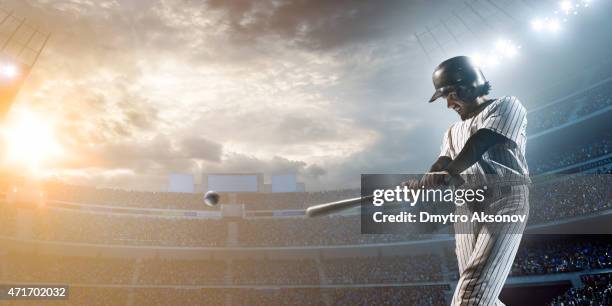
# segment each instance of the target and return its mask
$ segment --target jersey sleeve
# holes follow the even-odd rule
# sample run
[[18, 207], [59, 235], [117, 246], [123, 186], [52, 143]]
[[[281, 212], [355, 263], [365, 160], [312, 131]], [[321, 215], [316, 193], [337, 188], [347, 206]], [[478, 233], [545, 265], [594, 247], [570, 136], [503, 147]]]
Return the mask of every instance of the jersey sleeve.
[[514, 97], [506, 97], [496, 103], [492, 104], [485, 116], [482, 124], [481, 129], [489, 129], [507, 138], [517, 144], [521, 143], [520, 138], [525, 137], [526, 117], [526, 110], [519, 100]]
[[445, 156], [450, 157], [452, 158], [451, 154], [450, 141], [449, 137], [450, 135], [450, 129], [451, 131], [450, 127], [443, 135], [442, 144], [440, 148], [440, 155], [438, 156]]

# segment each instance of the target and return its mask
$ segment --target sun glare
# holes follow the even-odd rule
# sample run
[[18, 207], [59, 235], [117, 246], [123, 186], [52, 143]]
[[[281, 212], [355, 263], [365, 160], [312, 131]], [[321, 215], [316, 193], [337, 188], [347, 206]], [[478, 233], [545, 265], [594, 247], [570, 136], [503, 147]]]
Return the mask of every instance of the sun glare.
[[1, 130], [5, 143], [5, 162], [15, 165], [17, 164], [26, 166], [32, 169], [36, 169], [42, 166], [42, 164], [57, 156], [61, 153], [61, 148], [56, 139], [53, 130], [53, 126], [51, 122], [40, 115], [29, 112], [21, 112], [15, 114], [6, 124]]

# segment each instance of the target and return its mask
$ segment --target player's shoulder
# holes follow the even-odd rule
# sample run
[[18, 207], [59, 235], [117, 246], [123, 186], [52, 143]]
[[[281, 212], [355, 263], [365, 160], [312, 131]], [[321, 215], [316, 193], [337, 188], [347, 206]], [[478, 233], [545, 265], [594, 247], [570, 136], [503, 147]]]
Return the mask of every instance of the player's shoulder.
[[496, 98], [493, 103], [499, 104], [510, 105], [514, 105], [523, 107], [523, 106], [520, 100], [515, 96], [505, 96]]
[[524, 111], [525, 109], [523, 105], [519, 99], [515, 96], [504, 96], [496, 98], [490, 105], [486, 107], [490, 110], [498, 109], [503, 110], [517, 110]]
[[450, 137], [455, 129], [457, 128], [455, 127], [461, 124], [461, 122], [454, 122], [448, 127], [444, 133], [443, 139], [444, 137], [445, 139]]

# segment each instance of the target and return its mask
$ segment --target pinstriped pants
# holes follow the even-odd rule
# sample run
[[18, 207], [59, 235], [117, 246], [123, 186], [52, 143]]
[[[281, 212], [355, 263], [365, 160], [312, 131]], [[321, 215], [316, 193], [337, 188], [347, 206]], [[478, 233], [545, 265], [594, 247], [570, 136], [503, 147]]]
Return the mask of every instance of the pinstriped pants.
[[[452, 299], [452, 305], [504, 305], [498, 298], [512, 266], [516, 254], [527, 222], [511, 223], [481, 223], [475, 222], [455, 223], [456, 253], [458, 260], [460, 277]], [[457, 207], [457, 214], [467, 214], [470, 219], [474, 212], [482, 212], [486, 214], [509, 215], [529, 215], [529, 206], [528, 202], [529, 192], [528, 186], [523, 185], [508, 187], [507, 193], [488, 199], [483, 203], [479, 203]]]

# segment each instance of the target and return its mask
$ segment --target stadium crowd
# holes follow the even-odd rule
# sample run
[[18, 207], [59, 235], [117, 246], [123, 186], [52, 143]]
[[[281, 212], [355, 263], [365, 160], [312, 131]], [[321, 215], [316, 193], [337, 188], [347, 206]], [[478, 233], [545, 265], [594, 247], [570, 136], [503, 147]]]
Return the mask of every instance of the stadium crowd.
[[[124, 304], [129, 292], [133, 292], [133, 300], [136, 305], [198, 304], [213, 305], [223, 305], [229, 301], [234, 305], [268, 305], [280, 303], [295, 305], [323, 305], [327, 298], [339, 305], [353, 305], [358, 304], [377, 305], [385, 301], [391, 305], [407, 304], [414, 305], [444, 305], [445, 294], [448, 290], [447, 285], [432, 285], [415, 287], [416, 283], [449, 281], [443, 270], [456, 271], [451, 267], [456, 264], [449, 244], [446, 255], [431, 254], [356, 258], [323, 258], [320, 265], [313, 259], [236, 259], [227, 261], [214, 259], [200, 260], [145, 258], [121, 258], [94, 256], [66, 256], [3, 251], [0, 255], [0, 283], [27, 282], [71, 284], [71, 302], [97, 297], [109, 304]], [[537, 238], [526, 238], [518, 253], [511, 274], [515, 276], [548, 274], [580, 271], [586, 273], [594, 273], [612, 268], [612, 241], [608, 238]], [[603, 302], [610, 301], [610, 276], [583, 276], [585, 287], [570, 290], [566, 294], [555, 299], [552, 305], [584, 305], [579, 301], [587, 299]], [[262, 289], [208, 288], [197, 287], [207, 285], [270, 286]], [[315, 285], [322, 284], [337, 285], [333, 288], [293, 288], [273, 289], [277, 286]], [[387, 284], [391, 287], [341, 287], [341, 285]], [[140, 286], [131, 288], [134, 283]], [[410, 285], [405, 287], [397, 284]]]
[[612, 207], [612, 176], [608, 175], [590, 174], [581, 174], [570, 177], [564, 176], [556, 176], [550, 177], [548, 181], [544, 181], [534, 184], [530, 189], [530, 207], [529, 224], [534, 224], [574, 217], [582, 216], [608, 210]]
[[608, 82], [601, 85], [601, 88], [596, 88], [593, 92], [589, 94], [588, 99], [584, 105], [582, 105], [577, 109], [576, 114], [579, 117], [581, 117], [608, 107], [612, 104], [612, 82], [608, 81]]
[[236, 195], [236, 202], [245, 204], [245, 210], [268, 210], [291, 209], [304, 209], [308, 206], [313, 204], [331, 202], [349, 198], [360, 197], [360, 189], [342, 189], [340, 190], [333, 190], [313, 192], [276, 193], [241, 193]]
[[4, 283], [18, 282], [33, 283], [41, 282], [60, 283], [99, 284], [130, 284], [134, 273], [134, 260], [122, 258], [92, 257], [48, 255], [43, 255], [19, 252], [17, 253], [8, 252], [0, 255], [2, 267], [2, 273], [0, 273], [0, 280]]
[[333, 290], [330, 295], [335, 305], [417, 305], [430, 306], [447, 305], [444, 292], [450, 290], [449, 286], [441, 285], [433, 286], [401, 287], [374, 287], [352, 288], [341, 288]]
[[232, 303], [234, 305], [259, 305], [263, 306], [274, 305], [293, 305], [316, 306], [321, 306], [326, 305], [323, 295], [325, 291], [317, 288], [283, 288], [279, 289], [245, 289], [238, 291], [231, 295]]
[[302, 218], [263, 218], [243, 219], [238, 222], [239, 228], [238, 238], [240, 245], [249, 246], [271, 246], [329, 245], [344, 244], [366, 244], [395, 242], [419, 239], [422, 235], [408, 233], [402, 234], [361, 234], [360, 217], [350, 216], [334, 216], [327, 218], [306, 219]]
[[[161, 306], [172, 305], [217, 305], [219, 306], [226, 305], [226, 295], [229, 290], [225, 289], [192, 288], [136, 288], [134, 291], [134, 305], [157, 305]], [[125, 302], [120, 304], [111, 304], [114, 305], [122, 305], [126, 304]]]
[[612, 242], [609, 240], [600, 240], [594, 239], [585, 241], [581, 239], [570, 240], [548, 239], [537, 239], [533, 240], [525, 240], [517, 255], [513, 265], [511, 275], [515, 276], [559, 273], [612, 268]]
[[562, 125], [573, 119], [584, 116], [612, 105], [612, 79], [584, 92], [578, 96], [571, 96], [558, 102], [530, 112], [528, 114], [528, 134], [544, 131], [553, 127]]
[[[0, 281], [11, 282], [50, 282], [92, 284], [118, 284], [163, 285], [167, 286], [180, 285], [188, 286], [207, 285], [311, 285], [321, 283], [323, 278], [327, 284], [378, 284], [435, 282], [444, 280], [446, 273], [456, 273], [456, 258], [449, 244], [444, 254], [428, 253], [417, 255], [334, 258], [323, 258], [319, 263], [312, 259], [234, 259], [229, 261], [216, 259], [120, 258], [95, 256], [64, 256], [44, 254], [28, 254], [21, 252], [6, 252], [0, 254]], [[529, 238], [524, 241], [515, 259], [511, 275], [517, 276], [612, 269], [612, 241], [608, 239], [573, 239]]]
[[107, 244], [152, 245], [171, 246], [225, 246], [227, 239], [227, 230], [226, 221], [213, 219], [176, 218], [172, 217], [142, 217], [137, 215], [121, 214], [110, 214], [82, 212], [65, 209], [46, 209], [37, 211], [32, 231], [33, 239], [61, 241], [71, 241]]
[[224, 284], [226, 271], [227, 267], [225, 261], [219, 260], [183, 260], [161, 259], [158, 258], [154, 259], [146, 259], [141, 262], [140, 266], [138, 282], [145, 285], [208, 285], [213, 284], [215, 285]]
[[234, 284], [247, 285], [263, 284], [276, 285], [309, 284], [320, 284], [319, 273], [315, 261], [307, 259], [301, 260], [252, 260], [237, 260], [232, 262], [232, 268], [233, 280]]
[[532, 174], [536, 174], [545, 173], [552, 170], [561, 169], [565, 167], [574, 165], [600, 157], [605, 156], [612, 153], [612, 131], [607, 131], [601, 138], [588, 142], [577, 145], [570, 151], [561, 150], [557, 151], [550, 151], [539, 159], [531, 159], [530, 162]]
[[380, 257], [350, 258], [327, 259], [323, 261], [323, 266], [328, 283], [339, 284], [384, 283], [404, 283], [419, 282], [438, 281], [442, 280], [442, 261], [440, 257], [434, 254], [428, 254], [426, 255], [404, 256]]
[[564, 294], [555, 298], [549, 305], [552, 306], [581, 306], [612, 305], [612, 273], [606, 273], [604, 274], [584, 275], [580, 277], [584, 286], [579, 288], [571, 288]]
[[8, 236], [10, 237], [15, 235], [17, 209], [13, 207], [8, 207], [4, 204], [0, 202], [0, 235], [4, 236]]

